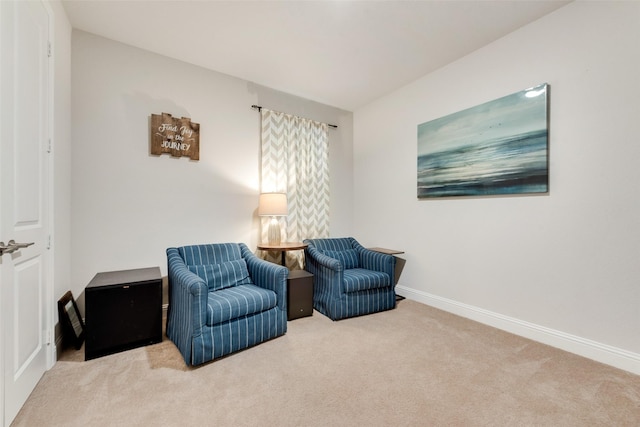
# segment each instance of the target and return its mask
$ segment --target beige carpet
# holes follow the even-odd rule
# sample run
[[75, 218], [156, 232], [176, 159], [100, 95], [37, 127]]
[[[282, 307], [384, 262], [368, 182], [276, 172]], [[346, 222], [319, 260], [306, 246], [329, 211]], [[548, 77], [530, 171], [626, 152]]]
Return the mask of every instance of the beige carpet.
[[404, 300], [392, 311], [334, 322], [319, 314], [289, 322], [287, 335], [198, 368], [187, 369], [177, 350], [170, 341], [85, 362], [82, 351], [67, 351], [52, 369], [46, 373], [12, 425], [26, 426], [407, 426], [640, 426], [640, 377], [446, 313], [410, 300]]

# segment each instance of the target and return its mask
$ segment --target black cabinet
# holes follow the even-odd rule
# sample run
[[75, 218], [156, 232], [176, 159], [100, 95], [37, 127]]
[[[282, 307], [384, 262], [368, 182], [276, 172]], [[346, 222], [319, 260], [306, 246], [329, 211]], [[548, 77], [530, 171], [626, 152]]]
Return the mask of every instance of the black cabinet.
[[287, 319], [292, 320], [303, 317], [310, 316], [313, 314], [313, 275], [307, 271], [301, 270], [294, 270], [289, 273], [287, 284]]
[[162, 281], [159, 267], [98, 273], [85, 288], [85, 360], [91, 359], [145, 345], [162, 342]]

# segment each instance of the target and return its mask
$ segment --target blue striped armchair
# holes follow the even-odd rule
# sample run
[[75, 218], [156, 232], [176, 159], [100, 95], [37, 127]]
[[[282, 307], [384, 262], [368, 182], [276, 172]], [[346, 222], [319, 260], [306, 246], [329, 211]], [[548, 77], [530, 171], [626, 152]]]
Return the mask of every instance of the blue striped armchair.
[[314, 275], [314, 288], [313, 303], [316, 310], [334, 320], [363, 315], [395, 308], [394, 271], [396, 261], [395, 257], [366, 249], [353, 238], [341, 238], [307, 239], [303, 241], [309, 245], [305, 250], [305, 269]]
[[167, 323], [167, 336], [176, 344], [187, 365], [198, 365], [284, 334], [287, 330], [286, 283], [288, 275], [287, 268], [259, 259], [242, 243], [226, 243], [187, 246], [167, 249], [169, 292], [169, 303]]

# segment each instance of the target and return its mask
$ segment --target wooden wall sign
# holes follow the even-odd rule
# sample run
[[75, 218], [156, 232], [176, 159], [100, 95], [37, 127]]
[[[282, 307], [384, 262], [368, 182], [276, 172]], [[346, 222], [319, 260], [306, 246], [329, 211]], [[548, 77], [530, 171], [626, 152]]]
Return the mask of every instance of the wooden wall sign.
[[169, 153], [173, 156], [180, 157], [185, 156], [195, 160], [199, 160], [199, 124], [191, 122], [191, 118], [173, 118], [171, 114], [163, 113], [161, 115], [151, 114], [151, 155], [159, 155], [165, 153]]

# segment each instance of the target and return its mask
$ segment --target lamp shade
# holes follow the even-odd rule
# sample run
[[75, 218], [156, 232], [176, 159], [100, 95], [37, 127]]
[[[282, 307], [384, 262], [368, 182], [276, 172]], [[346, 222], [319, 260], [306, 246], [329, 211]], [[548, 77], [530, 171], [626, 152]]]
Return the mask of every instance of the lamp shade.
[[288, 213], [287, 198], [285, 193], [260, 193], [258, 216], [286, 216]]

